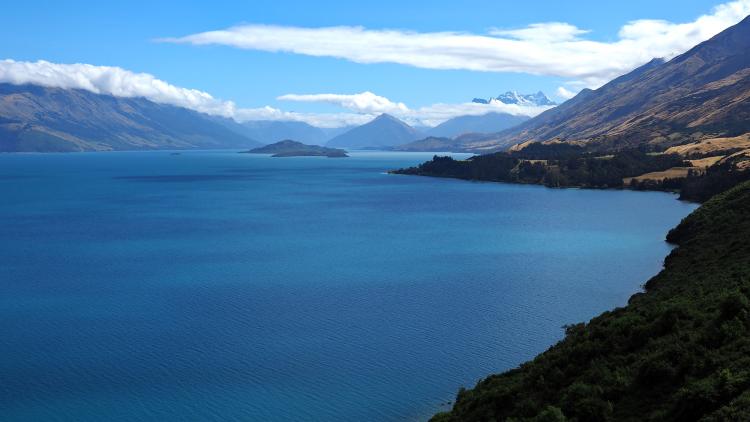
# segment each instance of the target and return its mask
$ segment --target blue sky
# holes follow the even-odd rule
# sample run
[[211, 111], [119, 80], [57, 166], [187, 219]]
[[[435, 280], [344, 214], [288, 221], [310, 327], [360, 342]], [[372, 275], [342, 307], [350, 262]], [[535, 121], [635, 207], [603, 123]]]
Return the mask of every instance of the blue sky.
[[720, 1], [643, 1], [613, 2], [591, 1], [449, 1], [410, 2], [385, 0], [373, 2], [325, 1], [214, 1], [208, 2], [174, 2], [32, 1], [5, 3], [0, 19], [0, 58], [21, 61], [44, 60], [55, 63], [84, 63], [119, 67], [134, 72], [145, 72], [176, 86], [197, 89], [248, 108], [267, 106], [299, 112], [346, 112], [339, 104], [315, 102], [294, 102], [277, 100], [283, 94], [351, 94], [369, 91], [395, 102], [402, 102], [412, 109], [439, 103], [463, 103], [476, 96], [496, 95], [507, 90], [526, 92], [544, 91], [554, 98], [559, 87], [566, 86], [573, 92], [595, 79], [589, 78], [584, 84], [578, 76], [538, 75], [522, 72], [421, 68], [406, 64], [388, 62], [358, 63], [344, 58], [238, 48], [229, 45], [158, 42], [162, 38], [175, 38], [242, 25], [276, 25], [282, 27], [320, 28], [339, 26], [361, 26], [368, 30], [397, 29], [405, 33], [434, 33], [447, 31], [485, 35], [494, 29], [505, 30], [519, 29], [535, 23], [562, 22], [590, 32], [579, 35], [589, 41], [618, 42], [620, 29], [629, 22], [644, 19], [657, 19], [675, 23], [691, 22], [702, 15], [709, 14]]

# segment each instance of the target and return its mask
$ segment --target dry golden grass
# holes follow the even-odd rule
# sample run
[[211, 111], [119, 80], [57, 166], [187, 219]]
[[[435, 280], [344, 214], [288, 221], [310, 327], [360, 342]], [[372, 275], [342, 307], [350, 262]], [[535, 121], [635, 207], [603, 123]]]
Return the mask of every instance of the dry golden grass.
[[711, 166], [715, 164], [725, 156], [719, 155], [717, 156], [707, 157], [702, 159], [690, 160], [688, 161], [695, 167], [702, 168], [706, 168]]
[[746, 170], [750, 169], [750, 149], [740, 151], [729, 156], [724, 158], [727, 160], [734, 163], [735, 167], [741, 170]]
[[735, 137], [727, 138], [709, 138], [693, 143], [671, 147], [665, 152], [668, 154], [673, 153], [682, 155], [699, 154], [705, 154], [709, 153], [729, 150], [739, 148], [745, 149], [750, 148], [750, 133]]
[[666, 179], [686, 178], [690, 170], [697, 170], [701, 171], [704, 169], [689, 167], [674, 167], [663, 171], [647, 173], [642, 175], [623, 179], [623, 183], [627, 186], [633, 180], [641, 181], [648, 180], [660, 181]]
[[525, 148], [529, 145], [533, 143], [535, 141], [527, 141], [525, 142], [513, 145], [509, 148], [510, 153], [511, 152], [514, 152], [519, 151]]
[[[566, 144], [578, 146], [585, 146], [587, 143], [582, 141], [568, 140], [553, 139], [551, 140], [544, 141], [540, 143], [544, 145]], [[520, 151], [527, 147], [531, 144], [535, 143], [539, 143], [539, 141], [534, 140], [531, 140], [516, 144], [515, 144], [508, 148], [509, 151], [512, 152]]]

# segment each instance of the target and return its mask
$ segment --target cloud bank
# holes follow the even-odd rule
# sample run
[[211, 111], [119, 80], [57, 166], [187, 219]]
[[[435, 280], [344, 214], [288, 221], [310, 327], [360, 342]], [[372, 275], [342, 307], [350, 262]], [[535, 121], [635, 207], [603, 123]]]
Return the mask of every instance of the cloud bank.
[[239, 108], [231, 117], [240, 122], [259, 120], [292, 121], [301, 121], [317, 127], [326, 128], [334, 128], [348, 126], [361, 125], [375, 118], [378, 114], [365, 114], [344, 112], [342, 113], [305, 113], [285, 111], [280, 109], [268, 106], [257, 108]]
[[278, 97], [278, 100], [328, 103], [337, 105], [352, 112], [365, 114], [371, 119], [382, 113], [389, 113], [411, 124], [419, 125], [434, 126], [456, 116], [471, 115], [482, 115], [494, 112], [528, 116], [532, 117], [552, 107], [548, 106], [526, 106], [515, 104], [506, 104], [493, 99], [489, 104], [468, 103], [452, 104], [446, 104], [440, 103], [414, 109], [409, 108], [405, 104], [394, 102], [384, 97], [368, 92], [363, 92], [356, 94], [288, 94]]
[[278, 100], [301, 102], [319, 102], [337, 105], [347, 111], [338, 113], [303, 113], [286, 111], [269, 106], [254, 108], [239, 108], [234, 102], [216, 98], [204, 91], [175, 86], [146, 73], [137, 73], [118, 67], [83, 64], [59, 64], [46, 61], [27, 62], [0, 59], [0, 83], [31, 84], [68, 89], [83, 89], [94, 93], [125, 97], [141, 97], [159, 103], [175, 105], [211, 115], [232, 118], [240, 122], [252, 120], [288, 120], [301, 121], [320, 127], [337, 127], [363, 124], [382, 113], [392, 114], [412, 124], [435, 125], [455, 116], [468, 114], [479, 115], [495, 111], [513, 114], [536, 115], [545, 108], [524, 107], [496, 102], [488, 105], [476, 104], [437, 104], [412, 110], [401, 102], [396, 102], [370, 92], [351, 94], [288, 94], [280, 96]]
[[121, 97], [143, 97], [158, 103], [176, 105], [209, 114], [229, 117], [234, 113], [235, 105], [230, 101], [217, 100], [209, 94], [200, 90], [177, 87], [146, 73], [136, 73], [118, 67], [106, 66], [96, 66], [88, 64], [59, 64], [46, 61], [24, 62], [6, 59], [0, 61], [0, 81], [17, 85], [30, 84], [69, 89], [81, 89], [100, 94], [106, 94]]
[[269, 106], [254, 108], [239, 108], [234, 102], [215, 98], [207, 92], [175, 86], [146, 73], [137, 73], [119, 67], [84, 64], [61, 64], [44, 61], [28, 62], [6, 59], [0, 61], [0, 83], [8, 83], [17, 85], [30, 84], [67, 89], [81, 89], [95, 93], [129, 98], [140, 97], [159, 103], [182, 107], [211, 115], [233, 118], [238, 121], [257, 120], [292, 120], [303, 121], [321, 127], [337, 127], [364, 123], [371, 117], [356, 113], [300, 113], [283, 111]]
[[492, 100], [489, 104], [466, 103], [456, 104], [447, 104], [439, 103], [424, 107], [399, 115], [402, 119], [411, 124], [419, 124], [429, 126], [435, 126], [451, 118], [459, 116], [470, 115], [476, 116], [491, 113], [504, 113], [516, 116], [526, 116], [533, 117], [553, 107], [554, 106], [523, 106], [515, 104], [506, 104], [496, 100]]
[[403, 103], [396, 103], [386, 98], [368, 91], [357, 94], [288, 94], [277, 97], [278, 100], [305, 102], [316, 102], [332, 104], [357, 112], [370, 114], [375, 113], [400, 113], [408, 111], [408, 107]]
[[717, 6], [709, 13], [687, 23], [673, 23], [661, 20], [638, 20], [627, 23], [620, 29], [618, 39], [611, 42], [594, 41], [584, 38], [588, 31], [567, 23], [556, 22], [535, 24], [519, 29], [494, 29], [485, 34], [475, 34], [460, 32], [420, 32], [347, 26], [311, 28], [270, 25], [243, 25], [179, 37], [163, 39], [159, 41], [200, 45], [222, 45], [251, 50], [294, 53], [311, 56], [340, 58], [359, 63], [395, 63], [429, 69], [455, 69], [492, 72], [518, 72], [567, 78], [573, 80], [575, 85], [594, 88], [649, 61], [655, 57], [670, 59], [738, 22], [750, 13], [750, 0], [737, 0]]

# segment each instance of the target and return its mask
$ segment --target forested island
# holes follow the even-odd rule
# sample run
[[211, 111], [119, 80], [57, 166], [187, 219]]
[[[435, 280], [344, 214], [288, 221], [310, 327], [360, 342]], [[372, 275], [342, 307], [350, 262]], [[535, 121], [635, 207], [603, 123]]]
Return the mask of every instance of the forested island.
[[287, 157], [310, 156], [322, 156], [332, 158], [343, 158], [348, 156], [345, 150], [341, 149], [324, 147], [316, 145], [309, 145], [299, 142], [291, 140], [284, 140], [275, 143], [243, 152], [243, 153], [262, 154], [272, 154], [273, 157]]

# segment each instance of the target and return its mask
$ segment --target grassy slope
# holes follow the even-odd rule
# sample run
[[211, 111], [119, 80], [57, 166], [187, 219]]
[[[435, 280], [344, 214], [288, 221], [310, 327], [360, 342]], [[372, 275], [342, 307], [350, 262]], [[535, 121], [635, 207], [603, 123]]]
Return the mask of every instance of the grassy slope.
[[475, 421], [530, 420], [544, 421], [659, 420], [689, 421], [750, 420], [750, 217], [750, 183], [744, 183], [708, 201], [684, 220], [668, 234], [668, 240], [680, 245], [665, 259], [665, 269], [646, 284], [646, 292], [634, 295], [627, 306], [603, 314], [586, 323], [568, 327], [565, 339], [531, 361], [514, 370], [482, 380], [474, 389], [460, 391], [451, 412], [436, 415], [434, 421]]

